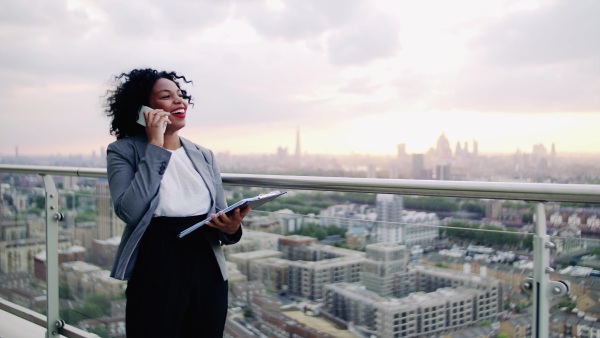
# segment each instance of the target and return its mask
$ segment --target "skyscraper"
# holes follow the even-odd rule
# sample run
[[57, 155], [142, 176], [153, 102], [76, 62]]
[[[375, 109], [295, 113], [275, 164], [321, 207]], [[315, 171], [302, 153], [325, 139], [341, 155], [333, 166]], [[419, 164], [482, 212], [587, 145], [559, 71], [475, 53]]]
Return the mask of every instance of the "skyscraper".
[[301, 157], [301, 152], [300, 135], [300, 131], [298, 126], [297, 128], [296, 141], [295, 156], [298, 161], [298, 164]]
[[363, 270], [361, 274], [361, 282], [365, 285], [366, 289], [383, 297], [387, 297], [398, 296], [398, 289], [409, 283], [398, 283], [399, 275], [407, 274], [408, 270], [407, 267], [409, 255], [404, 245], [399, 245], [391, 243], [377, 243], [366, 246], [366, 259]]
[[445, 163], [449, 162], [452, 158], [452, 151], [450, 147], [450, 144], [447, 138], [443, 132], [439, 137], [437, 141], [436, 151], [438, 159], [441, 163]]
[[436, 168], [436, 180], [449, 180], [450, 178], [450, 165], [446, 164], [442, 164], [444, 165], [437, 165]]
[[399, 222], [402, 220], [403, 202], [403, 198], [401, 195], [385, 194], [377, 194], [376, 199], [376, 205], [378, 217], [378, 221], [391, 222]]
[[430, 179], [430, 176], [428, 172], [425, 168], [425, 158], [424, 154], [412, 154], [412, 178], [415, 179]]
[[402, 161], [403, 160], [408, 156], [406, 150], [406, 144], [402, 143], [398, 144], [397, 145], [397, 155], [398, 159]]

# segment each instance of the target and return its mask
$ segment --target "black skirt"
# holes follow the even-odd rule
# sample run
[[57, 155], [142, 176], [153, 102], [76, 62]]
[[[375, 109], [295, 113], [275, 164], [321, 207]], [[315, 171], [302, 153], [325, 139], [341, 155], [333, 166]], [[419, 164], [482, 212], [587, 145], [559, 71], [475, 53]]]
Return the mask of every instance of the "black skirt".
[[126, 325], [127, 337], [222, 337], [227, 313], [228, 282], [223, 280], [221, 272], [213, 251], [203, 233], [210, 230], [207, 225], [182, 238], [176, 236], [182, 231], [206, 218], [206, 214], [189, 217], [155, 217], [146, 230], [139, 245], [136, 265], [127, 286]]

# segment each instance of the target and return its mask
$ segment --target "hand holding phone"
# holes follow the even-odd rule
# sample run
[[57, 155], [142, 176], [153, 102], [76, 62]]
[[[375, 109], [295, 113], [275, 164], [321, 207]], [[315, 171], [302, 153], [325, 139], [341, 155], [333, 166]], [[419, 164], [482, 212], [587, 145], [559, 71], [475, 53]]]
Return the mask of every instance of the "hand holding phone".
[[[136, 122], [141, 125], [145, 127], [146, 127], [146, 118], [144, 113], [153, 111], [154, 109], [151, 108], [147, 106], [142, 105], [139, 110], [138, 113], [138, 118]], [[163, 133], [166, 131], [167, 123], [165, 120], [163, 127]]]

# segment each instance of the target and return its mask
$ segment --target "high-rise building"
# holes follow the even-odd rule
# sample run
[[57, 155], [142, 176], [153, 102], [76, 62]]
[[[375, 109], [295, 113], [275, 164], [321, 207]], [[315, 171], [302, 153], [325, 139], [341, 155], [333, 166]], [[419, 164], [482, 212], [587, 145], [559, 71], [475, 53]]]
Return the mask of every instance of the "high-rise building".
[[450, 178], [450, 166], [449, 164], [446, 164], [442, 165], [437, 165], [436, 168], [436, 180], [449, 180]]
[[450, 147], [450, 144], [447, 138], [443, 132], [439, 137], [437, 141], [436, 152], [438, 161], [442, 162], [443, 163], [449, 162], [452, 158], [452, 151]]
[[544, 145], [542, 144], [537, 144], [533, 145], [532, 153], [533, 157], [538, 158], [542, 158], [547, 156], [547, 151]]
[[406, 144], [401, 143], [397, 145], [397, 160], [395, 164], [397, 164], [396, 168], [394, 171], [394, 175], [389, 178], [411, 178], [411, 170], [410, 157], [406, 151]]
[[455, 148], [455, 155], [458, 159], [459, 158], [463, 156], [463, 150], [461, 145], [460, 142], [457, 142]]
[[383, 194], [378, 194], [376, 197], [376, 211], [378, 216], [377, 219], [378, 221], [389, 222], [400, 222], [402, 218], [403, 204], [403, 198], [401, 195]]
[[300, 131], [299, 126], [297, 129], [296, 138], [295, 157], [297, 161], [298, 165], [300, 163], [301, 155], [301, 150], [300, 135]]
[[414, 286], [414, 281], [411, 283], [406, 281], [406, 278], [400, 278], [407, 274], [407, 264], [409, 260], [409, 253], [404, 245], [398, 245], [390, 243], [378, 243], [366, 245], [366, 259], [361, 277], [361, 282], [365, 285], [366, 289], [375, 293], [383, 297], [399, 296], [401, 294], [406, 297], [412, 290], [397, 290], [400, 288]]
[[396, 162], [394, 162], [390, 164], [389, 177], [391, 179], [395, 179], [399, 178], [399, 164]]
[[370, 163], [367, 168], [367, 177], [365, 178], [377, 178], [377, 168], [375, 164]]
[[412, 154], [412, 178], [415, 179], [430, 179], [428, 171], [425, 168], [425, 158], [424, 154]]
[[402, 143], [397, 145], [397, 156], [399, 160], [402, 160], [407, 157], [406, 146], [406, 144]]
[[376, 198], [376, 205], [377, 219], [371, 232], [371, 242], [382, 242], [402, 244], [410, 246], [418, 244], [423, 245], [431, 245], [438, 236], [437, 226], [440, 226], [440, 219], [433, 213], [410, 211], [403, 210], [403, 200], [401, 195], [378, 194]]

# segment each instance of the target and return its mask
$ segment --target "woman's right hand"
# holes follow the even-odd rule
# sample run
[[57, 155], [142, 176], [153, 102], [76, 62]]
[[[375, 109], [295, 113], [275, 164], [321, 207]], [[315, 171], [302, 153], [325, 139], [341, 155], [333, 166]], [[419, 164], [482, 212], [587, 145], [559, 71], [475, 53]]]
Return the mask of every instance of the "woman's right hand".
[[163, 147], [164, 143], [164, 134], [166, 126], [165, 123], [170, 124], [171, 122], [168, 118], [170, 114], [161, 109], [156, 109], [148, 112], [144, 112], [145, 117], [146, 121], [146, 133], [150, 144], [153, 144], [158, 146]]

